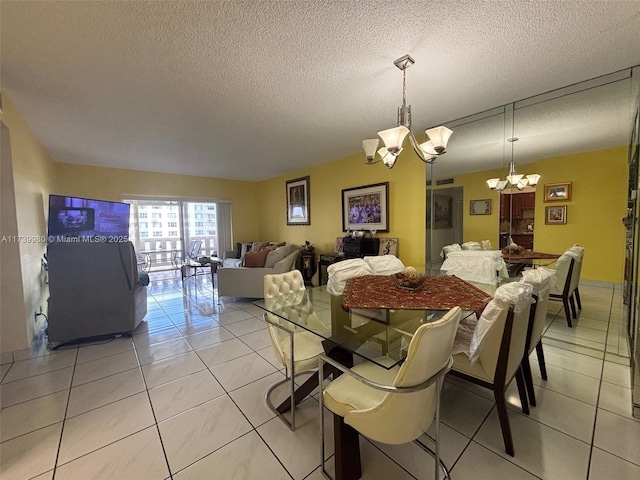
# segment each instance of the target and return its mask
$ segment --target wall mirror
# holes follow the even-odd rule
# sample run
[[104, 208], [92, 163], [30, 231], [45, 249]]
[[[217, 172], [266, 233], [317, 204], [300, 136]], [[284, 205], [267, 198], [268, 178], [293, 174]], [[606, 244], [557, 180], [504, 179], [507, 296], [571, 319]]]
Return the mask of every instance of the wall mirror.
[[[535, 190], [534, 213], [530, 223], [532, 232], [532, 248], [536, 250], [536, 230], [553, 229], [564, 239], [567, 247], [576, 242], [572, 226], [545, 225], [544, 216], [544, 200], [544, 183], [571, 181], [575, 171], [563, 166], [566, 156], [611, 148], [628, 146], [635, 110], [631, 68], [543, 94], [461, 119], [443, 123], [454, 131], [445, 155], [427, 170], [427, 179], [431, 181], [431, 188], [427, 188], [427, 202], [433, 202], [433, 194], [443, 194], [441, 190], [461, 199], [463, 206], [473, 200], [490, 198], [495, 206], [490, 215], [468, 215], [463, 207], [459, 225], [463, 242], [490, 240], [494, 248], [499, 248], [502, 232], [500, 217], [500, 194], [486, 185], [485, 180], [495, 177], [506, 178], [509, 162], [513, 159], [518, 173], [540, 173], [539, 168], [552, 161], [558, 178], [542, 178]], [[625, 329], [621, 328], [596, 341], [576, 336], [570, 337], [560, 330], [547, 332], [547, 337], [558, 345], [573, 344], [597, 356], [603, 356], [605, 352], [629, 358], [628, 336]], [[436, 270], [442, 260], [440, 253], [444, 244], [457, 243], [454, 230], [432, 229], [427, 223], [427, 269]], [[519, 139], [512, 145], [505, 141], [513, 135]], [[572, 212], [570, 204], [567, 213], [570, 223]], [[513, 217], [508, 231], [512, 233]]]

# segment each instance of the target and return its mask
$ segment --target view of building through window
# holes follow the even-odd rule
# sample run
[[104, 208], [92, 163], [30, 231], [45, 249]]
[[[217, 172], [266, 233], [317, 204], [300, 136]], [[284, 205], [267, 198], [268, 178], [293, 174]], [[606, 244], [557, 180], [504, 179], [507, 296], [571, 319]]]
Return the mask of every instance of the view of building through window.
[[124, 202], [131, 204], [130, 215], [130, 239], [133, 243], [137, 252], [151, 252], [153, 269], [170, 268], [174, 266], [176, 258], [181, 258], [192, 241], [201, 240], [203, 244], [199, 255], [218, 256], [218, 231], [215, 203], [167, 200], [151, 200], [123, 199]]

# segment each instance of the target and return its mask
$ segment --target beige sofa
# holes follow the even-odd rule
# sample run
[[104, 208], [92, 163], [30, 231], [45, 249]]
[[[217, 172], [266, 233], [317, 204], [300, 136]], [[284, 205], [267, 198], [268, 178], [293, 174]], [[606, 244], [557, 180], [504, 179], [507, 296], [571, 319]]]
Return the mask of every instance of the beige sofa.
[[289, 244], [275, 250], [268, 255], [264, 267], [241, 267], [242, 261], [239, 251], [228, 251], [224, 253], [222, 266], [217, 269], [217, 276], [218, 296], [257, 298], [264, 298], [264, 275], [284, 273], [295, 269], [300, 252], [300, 246]]

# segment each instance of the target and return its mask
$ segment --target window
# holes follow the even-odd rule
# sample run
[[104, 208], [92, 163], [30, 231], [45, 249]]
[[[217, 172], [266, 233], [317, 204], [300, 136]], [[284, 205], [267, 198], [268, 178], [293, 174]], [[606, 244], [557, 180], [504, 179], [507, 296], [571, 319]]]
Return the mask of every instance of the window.
[[[158, 248], [160, 244], [168, 250], [180, 250], [186, 248], [192, 240], [203, 240], [202, 251], [203, 255], [216, 255], [232, 248], [230, 235], [231, 225], [231, 211], [229, 203], [215, 203], [154, 199], [123, 199], [123, 201], [131, 204], [130, 231], [132, 241], [137, 251], [152, 250]], [[165, 255], [154, 260], [153, 269], [156, 270], [173, 268], [169, 256]]]

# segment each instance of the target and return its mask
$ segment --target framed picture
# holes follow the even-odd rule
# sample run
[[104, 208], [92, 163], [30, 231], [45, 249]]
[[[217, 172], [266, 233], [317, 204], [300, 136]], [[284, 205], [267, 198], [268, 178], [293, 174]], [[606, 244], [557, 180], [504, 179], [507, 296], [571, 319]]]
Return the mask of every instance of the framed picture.
[[392, 255], [397, 256], [398, 246], [398, 238], [380, 238], [380, 244], [379, 251], [378, 255]]
[[567, 224], [567, 205], [562, 206], [553, 206], [545, 207], [545, 224]]
[[[453, 197], [447, 195], [437, 194], [433, 194], [435, 213], [433, 225], [433, 229], [437, 229], [452, 228], [453, 224], [453, 219], [452, 215], [453, 209]], [[431, 227], [431, 205], [429, 201], [427, 201], [427, 228]]]
[[544, 188], [545, 194], [545, 202], [558, 201], [567, 201], [571, 199], [571, 182], [565, 182], [563, 183], [545, 184]]
[[308, 176], [286, 181], [286, 194], [287, 216], [287, 225], [310, 225], [310, 213], [309, 176]]
[[376, 184], [342, 190], [342, 208], [343, 230], [375, 230], [379, 232], [388, 232], [388, 182]]
[[470, 215], [487, 215], [491, 214], [492, 199], [484, 199], [480, 200], [470, 200]]
[[335, 242], [334, 249], [334, 253], [339, 254], [343, 253], [344, 251], [343, 241], [343, 237], [337, 237]]

